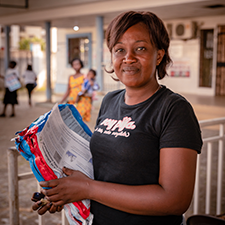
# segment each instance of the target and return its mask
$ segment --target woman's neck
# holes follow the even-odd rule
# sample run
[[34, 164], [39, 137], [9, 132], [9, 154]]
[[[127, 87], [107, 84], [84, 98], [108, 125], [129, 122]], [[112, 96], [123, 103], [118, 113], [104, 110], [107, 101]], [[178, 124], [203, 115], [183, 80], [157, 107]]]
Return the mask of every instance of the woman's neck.
[[74, 75], [74, 77], [78, 77], [82, 75], [80, 72], [81, 71], [76, 71]]
[[147, 91], [145, 88], [136, 89], [138, 88], [133, 89], [131, 88], [126, 88], [125, 99], [125, 103], [128, 105], [134, 105], [142, 102], [146, 100], [156, 93], [161, 87], [162, 86], [157, 83], [151, 88], [148, 87]]

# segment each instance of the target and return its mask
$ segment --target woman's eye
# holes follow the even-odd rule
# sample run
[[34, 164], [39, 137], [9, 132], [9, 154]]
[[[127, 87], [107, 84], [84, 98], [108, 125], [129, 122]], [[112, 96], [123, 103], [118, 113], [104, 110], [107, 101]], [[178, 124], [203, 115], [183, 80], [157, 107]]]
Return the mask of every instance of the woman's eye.
[[124, 51], [124, 49], [120, 48], [118, 50], [117, 48], [115, 52], [117, 53], [120, 53]]
[[139, 47], [138, 46], [137, 51], [143, 51], [147, 49], [144, 47]]

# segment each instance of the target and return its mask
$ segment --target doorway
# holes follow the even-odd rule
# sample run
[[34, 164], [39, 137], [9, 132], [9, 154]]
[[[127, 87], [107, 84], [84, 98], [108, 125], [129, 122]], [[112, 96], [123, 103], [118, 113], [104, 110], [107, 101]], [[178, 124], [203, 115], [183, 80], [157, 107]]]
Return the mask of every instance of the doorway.
[[217, 50], [217, 61], [216, 78], [216, 95], [219, 96], [225, 96], [225, 25], [223, 25], [218, 27], [218, 33]]
[[66, 36], [67, 44], [67, 64], [69, 65], [73, 58], [80, 58], [84, 64], [84, 67], [87, 68], [91, 68], [92, 66], [92, 37], [91, 33], [81, 33], [79, 34], [70, 34]]
[[213, 59], [213, 29], [210, 29], [206, 30], [201, 30], [200, 33], [200, 72], [199, 86], [202, 87], [207, 87], [211, 88], [212, 86], [212, 77]]

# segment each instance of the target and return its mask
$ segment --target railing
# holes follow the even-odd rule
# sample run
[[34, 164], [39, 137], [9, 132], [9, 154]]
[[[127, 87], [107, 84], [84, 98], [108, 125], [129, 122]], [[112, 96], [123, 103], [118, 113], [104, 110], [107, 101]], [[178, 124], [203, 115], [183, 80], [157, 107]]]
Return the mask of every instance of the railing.
[[[216, 216], [221, 214], [222, 199], [223, 171], [223, 156], [225, 140], [225, 117], [223, 118], [214, 119], [208, 120], [204, 120], [199, 122], [202, 132], [206, 127], [214, 133], [217, 131], [218, 134], [214, 135], [216, 136], [203, 137], [203, 148], [205, 145], [207, 151], [206, 170], [206, 189], [205, 194], [206, 192], [205, 199], [205, 214], [211, 214], [210, 208], [211, 204], [211, 195], [212, 173], [212, 156], [216, 154], [216, 149], [212, 147], [214, 142], [218, 142], [218, 147], [217, 178], [214, 178], [214, 180], [217, 180], [217, 184], [216, 205]], [[202, 178], [200, 171], [200, 167], [201, 155], [202, 154], [198, 155], [196, 172], [196, 176], [195, 189], [193, 199], [193, 214], [199, 214], [199, 206], [200, 182]]]
[[[18, 152], [15, 147], [12, 147], [8, 149], [8, 178], [9, 198], [9, 218], [10, 224], [8, 225], [19, 225], [19, 198], [18, 200], [19, 192], [19, 181], [31, 178], [35, 178], [32, 172], [22, 173], [23, 174], [18, 174], [18, 159], [17, 159], [20, 154]], [[66, 219], [64, 210], [62, 210], [61, 217], [61, 223], [62, 225], [66, 225], [68, 224], [67, 219]], [[39, 215], [38, 216], [38, 223], [39, 225], [43, 225], [44, 224], [43, 217]], [[38, 183], [37, 184], [37, 190], [40, 191], [40, 187]]]
[[[225, 117], [216, 119], [200, 121], [199, 123], [202, 130], [203, 130], [207, 127], [213, 131], [218, 130], [218, 135], [214, 136], [210, 135], [211, 136], [203, 138], [203, 147], [205, 146], [207, 150], [206, 171], [206, 185], [205, 208], [205, 214], [210, 214], [211, 196], [212, 169], [212, 153], [217, 150], [213, 148], [211, 143], [218, 142], [218, 156], [217, 179], [216, 177], [217, 183], [216, 212], [217, 215], [221, 214], [222, 199], [223, 165], [223, 155], [225, 140]], [[34, 177], [32, 173], [33, 172], [21, 174], [18, 174], [18, 167], [17, 158], [19, 154], [14, 147], [13, 147], [8, 150], [8, 161], [9, 195], [9, 205], [10, 225], [19, 225], [19, 214], [18, 191], [18, 181], [29, 178]], [[200, 188], [200, 183], [202, 176], [200, 173], [200, 168], [201, 154], [199, 154], [197, 160], [196, 176], [195, 189], [193, 199], [193, 214], [199, 214], [199, 201], [200, 203], [199, 195], [201, 191]], [[64, 211], [62, 211], [62, 225], [65, 225], [67, 222], [65, 218]], [[42, 218], [43, 217], [39, 216], [39, 225], [43, 224]]]

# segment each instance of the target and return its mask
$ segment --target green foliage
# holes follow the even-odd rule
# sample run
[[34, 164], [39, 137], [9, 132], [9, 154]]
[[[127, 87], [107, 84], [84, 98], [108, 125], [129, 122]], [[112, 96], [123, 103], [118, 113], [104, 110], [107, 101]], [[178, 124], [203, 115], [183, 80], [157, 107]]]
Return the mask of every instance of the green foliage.
[[24, 39], [21, 39], [20, 43], [19, 41], [19, 49], [22, 50], [30, 50], [30, 40], [28, 39], [22, 38]]
[[41, 46], [41, 50], [44, 51], [46, 46], [45, 43], [46, 42], [42, 39], [36, 37], [32, 37], [34, 38], [31, 38], [31, 43], [39, 43]]
[[45, 49], [45, 44], [44, 40], [36, 37], [32, 37], [34, 38], [24, 38], [20, 40], [19, 45], [19, 49], [22, 50], [30, 50], [30, 44], [35, 43], [39, 43], [41, 46], [41, 50], [44, 51]]

